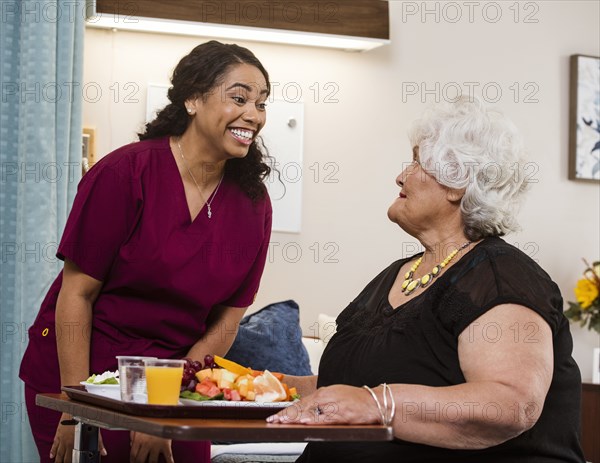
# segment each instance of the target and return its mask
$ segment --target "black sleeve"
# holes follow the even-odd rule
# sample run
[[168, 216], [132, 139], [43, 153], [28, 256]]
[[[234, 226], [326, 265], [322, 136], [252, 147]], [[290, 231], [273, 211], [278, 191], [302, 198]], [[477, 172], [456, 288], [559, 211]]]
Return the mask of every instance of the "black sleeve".
[[470, 324], [484, 313], [497, 305], [510, 303], [525, 306], [539, 314], [551, 327], [553, 334], [557, 332], [562, 315], [563, 302], [559, 289], [546, 272], [534, 261], [522, 252], [499, 239], [500, 243], [493, 246], [485, 246], [481, 249], [475, 250], [468, 265], [464, 266], [453, 278], [444, 297], [443, 306], [448, 315], [449, 327], [456, 337]]

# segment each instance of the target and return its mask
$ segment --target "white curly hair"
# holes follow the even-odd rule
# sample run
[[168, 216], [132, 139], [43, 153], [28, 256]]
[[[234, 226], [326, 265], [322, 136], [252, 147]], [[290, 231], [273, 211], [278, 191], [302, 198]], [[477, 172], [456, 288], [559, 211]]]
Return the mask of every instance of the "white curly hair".
[[519, 229], [516, 216], [520, 201], [528, 186], [526, 181], [524, 149], [522, 141], [514, 124], [499, 111], [488, 108], [477, 98], [463, 95], [453, 102], [433, 106], [424, 113], [422, 117], [413, 123], [409, 135], [412, 146], [418, 146], [419, 161], [424, 170], [435, 178], [437, 182], [450, 188], [465, 190], [460, 207], [465, 234], [471, 241], [490, 236], [500, 236]]

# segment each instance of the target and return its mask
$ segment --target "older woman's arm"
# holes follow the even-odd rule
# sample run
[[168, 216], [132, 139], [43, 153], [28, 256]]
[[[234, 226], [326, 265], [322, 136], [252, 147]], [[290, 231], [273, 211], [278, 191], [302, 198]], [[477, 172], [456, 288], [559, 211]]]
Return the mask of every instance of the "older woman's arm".
[[[552, 334], [549, 325], [533, 310], [517, 305], [508, 304], [495, 307], [477, 319], [460, 334], [458, 347], [460, 363], [466, 382], [457, 386], [440, 387], [400, 384], [391, 385], [397, 409], [393, 425], [395, 437], [408, 441], [447, 448], [477, 449], [493, 446], [515, 437], [533, 426], [540, 416], [553, 374], [553, 355]], [[280, 412], [273, 421], [287, 421], [291, 417], [307, 424], [360, 423], [372, 423], [381, 422], [379, 411], [368, 391], [351, 386], [337, 385], [320, 389], [300, 402], [301, 413]], [[383, 405], [382, 387], [373, 389]], [[324, 413], [318, 415], [314, 413], [317, 405]]]
[[530, 309], [516, 305], [502, 305], [491, 309], [466, 328], [460, 335], [458, 348], [460, 364], [467, 383], [455, 386], [439, 388], [405, 385], [392, 385], [398, 409], [394, 425], [395, 434], [400, 438], [414, 442], [450, 448], [484, 448], [499, 444], [516, 436], [532, 427], [540, 416], [553, 374], [553, 349], [551, 329], [541, 316]]

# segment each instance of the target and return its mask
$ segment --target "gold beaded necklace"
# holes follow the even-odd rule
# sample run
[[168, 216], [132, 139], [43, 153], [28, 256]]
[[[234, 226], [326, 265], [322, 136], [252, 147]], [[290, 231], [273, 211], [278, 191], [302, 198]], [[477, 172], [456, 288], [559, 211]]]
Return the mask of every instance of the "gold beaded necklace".
[[409, 271], [405, 274], [405, 278], [401, 287], [401, 291], [407, 296], [419, 287], [423, 287], [424, 288], [430, 284], [434, 278], [438, 276], [454, 257], [463, 249], [470, 245], [472, 241], [468, 241], [458, 248], [452, 251], [442, 262], [435, 266], [431, 271], [420, 278], [413, 280], [413, 275], [422, 262], [423, 256], [420, 257], [411, 267]]

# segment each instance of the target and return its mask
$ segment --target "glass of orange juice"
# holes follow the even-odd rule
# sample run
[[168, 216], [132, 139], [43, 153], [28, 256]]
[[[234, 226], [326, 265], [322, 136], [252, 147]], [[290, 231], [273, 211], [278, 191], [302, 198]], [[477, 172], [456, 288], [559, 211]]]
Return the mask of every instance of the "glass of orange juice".
[[148, 396], [148, 404], [163, 405], [177, 405], [178, 401], [183, 373], [184, 360], [158, 359], [144, 359], [146, 381]]

